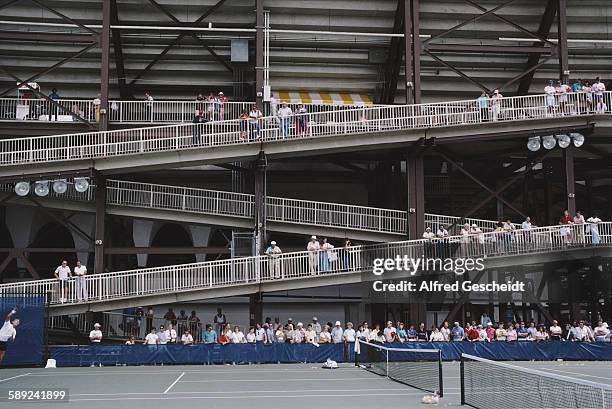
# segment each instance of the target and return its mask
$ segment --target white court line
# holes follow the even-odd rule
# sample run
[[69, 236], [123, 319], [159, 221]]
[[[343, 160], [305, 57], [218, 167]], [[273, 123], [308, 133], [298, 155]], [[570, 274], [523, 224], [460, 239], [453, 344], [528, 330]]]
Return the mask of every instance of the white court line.
[[[200, 394], [204, 395], [209, 394], [239, 394], [250, 393], [248, 394], [257, 393], [292, 393], [315, 392], [356, 392], [377, 391], [381, 392], [384, 391], [388, 392], [399, 391], [406, 391], [407, 388], [378, 388], [372, 389], [362, 388], [360, 389], [310, 389], [288, 390], [284, 390], [280, 391], [276, 390], [238, 391], [197, 391], [175, 392], [168, 392], [169, 395], [178, 394]], [[165, 393], [155, 392], [129, 392], [119, 393], [113, 392], [113, 395], [118, 396], [143, 395], [162, 395]], [[87, 393], [85, 394], [70, 394], [71, 397], [76, 396], [106, 396], [109, 394], [103, 393]]]
[[562, 373], [580, 376], [588, 377], [593, 378], [604, 379], [610, 381], [612, 381], [612, 377], [608, 377], [592, 375], [587, 374], [583, 373], [568, 371], [561, 370], [549, 368], [545, 368], [547, 369], [540, 369], [543, 370], [547, 370]]
[[27, 374], [23, 374], [15, 376], [8, 378], [2, 379], [1, 378], [0, 383], [3, 382], [18, 378], [23, 377], [30, 375], [30, 373], [25, 373]]
[[[114, 398], [98, 398], [70, 399], [70, 402], [85, 401], [118, 401], [141, 400], [160, 400], [169, 399], [176, 400], [199, 399], [251, 399], [254, 397], [250, 395], [238, 396], [175, 396], [173, 393], [172, 396], [160, 397], [142, 397]], [[315, 394], [293, 395], [291, 397], [324, 397], [328, 398], [349, 397], [373, 397], [382, 396], [389, 397], [389, 393], [380, 393], [376, 394], [368, 393], [366, 394]], [[427, 392], [412, 392], [410, 393], [403, 393], [391, 395], [392, 397], [405, 396], [422, 396]], [[258, 395], [257, 398], [276, 398], [279, 396], [277, 390], [276, 393], [271, 395]], [[446, 393], [443, 395], [459, 395], [460, 393], [456, 392], [454, 393]]]
[[180, 381], [180, 380], [185, 374], [185, 372], [182, 372], [176, 379], [163, 393], [163, 394], [167, 394], [170, 389], [176, 384]]
[[[42, 373], [30, 373], [30, 376], [43, 377], [70, 376], [99, 376], [108, 375], [112, 376], [121, 375], [141, 375], [139, 374], [153, 375], [157, 374], [162, 375], [167, 375], [174, 372], [178, 373], [181, 372], [199, 374], [199, 373], [208, 374], [219, 374], [228, 373], [235, 374], [236, 372], [255, 373], [260, 372], [264, 373], [269, 372], [307, 372], [310, 370], [320, 370], [321, 368], [317, 367], [313, 369], [309, 368], [305, 369], [250, 369], [233, 366], [230, 367], [226, 370], [188, 370], [184, 371], [169, 368], [167, 371], [163, 371], [151, 372], [146, 370], [149, 366], [141, 371], [122, 371], [119, 369], [116, 371], [108, 371], [94, 372], [95, 368], [90, 373], [76, 372], [64, 372]], [[364, 369], [352, 368], [339, 368], [343, 372], [360, 372]]]
[[[180, 382], [182, 383], [207, 383], [230, 382], [243, 382], [247, 383], [256, 382], [292, 382], [301, 381], [299, 382], [308, 381], [342, 381], [365, 380], [372, 380], [377, 378], [367, 377], [361, 378], [326, 378], [322, 379], [314, 378], [276, 379], [231, 379], [197, 380], [188, 380]], [[380, 380], [387, 380], [381, 377]]]

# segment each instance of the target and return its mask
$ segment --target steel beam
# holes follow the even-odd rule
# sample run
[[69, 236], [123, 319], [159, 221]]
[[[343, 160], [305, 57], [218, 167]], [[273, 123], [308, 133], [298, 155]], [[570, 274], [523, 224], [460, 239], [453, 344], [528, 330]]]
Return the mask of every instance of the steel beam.
[[[533, 52], [529, 54], [528, 59], [523, 71], [529, 73], [523, 77], [519, 85], [517, 93], [519, 95], [524, 95], [528, 94], [535, 72], [532, 68], [537, 66], [542, 54], [538, 52]], [[537, 34], [541, 38], [548, 38], [550, 34], [550, 30], [557, 12], [559, 0], [548, 0], [544, 13], [542, 16]], [[542, 47], [545, 43], [538, 41], [533, 43], [533, 47]]]
[[31, 195], [25, 197], [28, 199], [44, 212], [48, 216], [52, 218], [65, 227], [69, 230], [73, 231], [79, 235], [87, 241], [92, 241], [92, 237], [90, 236], [78, 226], [69, 220], [69, 218], [62, 218], [58, 216], [48, 209], [43, 205], [35, 198]]
[[530, 53], [547, 54], [551, 54], [551, 48], [540, 46], [503, 46], [481, 45], [447, 44], [428, 44], [423, 46], [424, 50], [451, 53], [488, 53], [511, 54], [525, 54]]
[[101, 75], [100, 82], [100, 99], [101, 103], [99, 109], [99, 131], [106, 131], [108, 128], [108, 105], [109, 83], [110, 40], [111, 8], [111, 0], [104, 0], [102, 6], [102, 30], [100, 36], [101, 62], [101, 67], [100, 71]]
[[263, 97], [264, 75], [264, 0], [256, 0], [256, 8], [255, 12], [256, 22], [255, 26], [256, 30], [255, 53], [255, 77], [256, 81], [255, 88], [255, 99], [258, 109], [263, 112]]
[[575, 191], [574, 162], [574, 154], [573, 147], [571, 144], [567, 148], [563, 150], [563, 155], [565, 179], [565, 186], [567, 201], [567, 209], [571, 216], [576, 214]]
[[104, 254], [119, 255], [144, 254], [168, 255], [195, 254], [229, 254], [230, 250], [226, 247], [106, 247], [104, 250]]
[[[127, 84], [126, 79], [124, 59], [122, 43], [121, 32], [119, 29], [111, 29], [116, 74], [120, 97], [124, 100], [133, 99], [133, 94]], [[111, 0], [111, 25], [120, 25], [118, 14], [117, 0]]]
[[381, 94], [380, 103], [385, 104], [394, 104], [401, 65], [402, 47], [403, 43], [407, 52], [408, 50], [408, 37], [404, 29], [404, 11], [406, 0], [398, 0], [394, 20], [393, 33], [397, 34], [404, 31], [404, 41], [398, 37], [394, 37], [391, 39], [385, 66], [385, 83]]
[[[98, 32], [75, 20], [69, 17], [49, 6], [41, 0], [29, 0], [32, 2], [52, 13], [56, 15], [62, 19], [71, 23], [85, 31], [89, 32], [96, 37], [100, 34]], [[109, 0], [103, 0], [103, 3], [105, 3]]]
[[559, 70], [559, 78], [563, 84], [567, 84], [569, 80], [568, 50], [567, 41], [567, 0], [558, 0], [558, 48]]
[[409, 153], [407, 160], [406, 173], [407, 171], [408, 203], [407, 219], [408, 235], [409, 239], [421, 239], [424, 231], [424, 220], [425, 216], [424, 201], [424, 175], [423, 156], [420, 154], [413, 155]]
[[97, 42], [97, 39], [91, 35], [81, 34], [70, 34], [48, 33], [24, 32], [1, 30], [0, 33], [0, 39], [7, 41], [22, 41], [39, 42], [62, 43], [69, 43], [73, 44], [82, 43], [88, 43]]
[[412, 5], [411, 14], [412, 21], [411, 28], [411, 33], [412, 47], [411, 51], [412, 61], [412, 77], [413, 85], [411, 95], [412, 93], [412, 101], [416, 104], [421, 103], [421, 77], [420, 73], [421, 69], [420, 58], [422, 50], [422, 46], [420, 36], [420, 0], [411, 0], [411, 7]]
[[0, 10], [4, 9], [4, 8], [8, 7], [13, 4], [21, 0], [9, 0], [0, 5]]
[[256, 240], [256, 255], [262, 254], [265, 245], [266, 235], [266, 223], [267, 217], [266, 210], [267, 182], [266, 178], [267, 160], [265, 153], [261, 151], [257, 160], [253, 163], [254, 179], [254, 196], [255, 216], [254, 225]]
[[96, 184], [95, 197], [95, 238], [94, 242], [95, 248], [95, 256], [94, 273], [103, 273], [105, 268], [105, 259], [104, 254], [105, 236], [106, 202], [106, 179], [98, 173], [95, 180]]

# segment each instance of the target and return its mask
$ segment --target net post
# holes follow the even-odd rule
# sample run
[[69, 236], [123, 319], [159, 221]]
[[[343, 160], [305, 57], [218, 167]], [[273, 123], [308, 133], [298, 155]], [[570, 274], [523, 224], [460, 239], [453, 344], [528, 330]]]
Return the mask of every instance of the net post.
[[465, 399], [465, 367], [464, 369], [465, 362], [463, 354], [461, 354], [460, 361], [460, 384], [461, 404], [462, 406], [466, 404]]
[[443, 385], [443, 381], [442, 354], [442, 350], [438, 350], [438, 364], [439, 368], [438, 372], [439, 380], [439, 396], [443, 398], [443, 389], [444, 389]]

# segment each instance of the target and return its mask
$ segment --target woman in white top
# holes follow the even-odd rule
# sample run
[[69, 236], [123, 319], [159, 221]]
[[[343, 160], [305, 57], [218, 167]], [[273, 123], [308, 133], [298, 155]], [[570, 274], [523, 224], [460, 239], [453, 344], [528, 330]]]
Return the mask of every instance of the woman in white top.
[[432, 331], [430, 335], [429, 341], [432, 342], [441, 342], [445, 341], [444, 336], [439, 330], [436, 326], [432, 326]]
[[330, 257], [334, 246], [327, 242], [327, 238], [323, 238], [322, 243], [320, 248], [321, 252], [319, 253], [320, 257], [320, 271], [325, 272], [330, 272]]
[[284, 343], [286, 338], [285, 339], [285, 334], [282, 328], [282, 326], [279, 326], [275, 333], [276, 339], [276, 341], [280, 343]]
[[322, 344], [327, 344], [331, 343], [332, 337], [331, 339], [331, 334], [329, 330], [329, 327], [326, 325], [321, 333], [320, 332], [319, 339], [319, 343]]
[[461, 238], [460, 240], [461, 244], [461, 253], [464, 257], [469, 255], [470, 233], [470, 225], [466, 222], [460, 232]]
[[239, 326], [235, 326], [234, 329], [234, 331], [232, 337], [232, 342], [235, 344], [242, 343], [246, 343], [246, 339], [244, 335], [240, 329]]
[[538, 328], [538, 329], [535, 334], [535, 339], [537, 342], [546, 341], [549, 339], [549, 335], [544, 326], [542, 325], [541, 324]]
[[246, 342], [249, 343], [255, 343], [256, 341], [255, 329], [252, 326], [249, 330], [248, 334], [246, 336]]
[[589, 228], [591, 236], [592, 244], [597, 246], [600, 242], [599, 228], [598, 224], [602, 222], [602, 221], [597, 215], [593, 215], [586, 220], [589, 224]]

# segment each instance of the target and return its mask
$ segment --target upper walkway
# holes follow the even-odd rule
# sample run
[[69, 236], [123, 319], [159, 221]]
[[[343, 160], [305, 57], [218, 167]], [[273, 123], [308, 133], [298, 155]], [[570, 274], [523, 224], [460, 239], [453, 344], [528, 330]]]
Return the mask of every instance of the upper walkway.
[[261, 150], [271, 159], [340, 152], [387, 149], [401, 147], [424, 138], [436, 138], [438, 144], [449, 139], [533, 136], [539, 132], [551, 133], [588, 128], [598, 119], [597, 114], [610, 113], [611, 91], [604, 94], [607, 107], [596, 114], [587, 106], [586, 93], [569, 94], [564, 113], [559, 107], [547, 107], [545, 95], [504, 98], [489, 102], [489, 108], [481, 109], [477, 100], [415, 105], [366, 107], [329, 112], [311, 113], [289, 119], [287, 126], [277, 117], [264, 117], [255, 125], [243, 120], [214, 121], [209, 123], [126, 129], [114, 131], [8, 139], [0, 141], [0, 177], [79, 170], [93, 168], [109, 174], [128, 171], [187, 166], [206, 163], [222, 163], [255, 159]]
[[[178, 222], [207, 224], [236, 228], [253, 229], [255, 195], [212, 190], [117, 180], [107, 180], [107, 213], [116, 215], [152, 219], [170, 220]], [[396, 240], [407, 235], [407, 211], [398, 210], [266, 196], [267, 230], [272, 231], [308, 235], [314, 234], [333, 237], [343, 237], [374, 242]], [[46, 207], [74, 211], [95, 212], [95, 206], [93, 202], [95, 186], [83, 193], [76, 192], [70, 183], [67, 193], [59, 194], [50, 189], [50, 200], [43, 201]], [[439, 225], [450, 226], [461, 221], [459, 217], [431, 214], [425, 214], [425, 224], [435, 231]], [[468, 218], [463, 223], [476, 224], [484, 231], [495, 230], [496, 221]], [[34, 204], [30, 201], [16, 197], [10, 200], [21, 205]], [[13, 185], [1, 185], [0, 190], [12, 191]]]
[[[610, 256], [612, 241], [612, 221], [598, 224], [598, 234], [594, 235], [589, 225], [571, 227], [572, 240], [567, 243], [562, 234], [567, 227], [553, 226], [505, 234], [493, 232], [474, 236], [466, 240], [454, 235], [444, 242], [416, 240], [333, 249], [337, 259], [330, 263], [320, 262], [323, 257], [328, 260], [328, 253], [299, 252], [282, 254], [277, 257], [259, 256], [89, 275], [85, 277], [89, 301], [81, 302], [77, 301], [75, 280], [68, 281], [68, 302], [59, 303], [57, 279], [39, 280], [0, 285], [0, 294], [29, 293], [52, 293], [50, 315], [59, 315], [118, 309], [136, 305], [154, 305], [250, 294], [260, 291], [265, 292], [364, 282], [374, 280], [410, 277], [406, 271], [385, 272], [383, 276], [373, 274], [374, 260], [407, 256], [412, 259], [427, 258], [484, 258], [484, 269], [506, 268], [514, 266], [540, 264], [545, 262], [592, 257], [596, 255]], [[416, 275], [439, 274], [430, 270], [420, 271]], [[448, 271], [441, 274], [456, 274]]]

